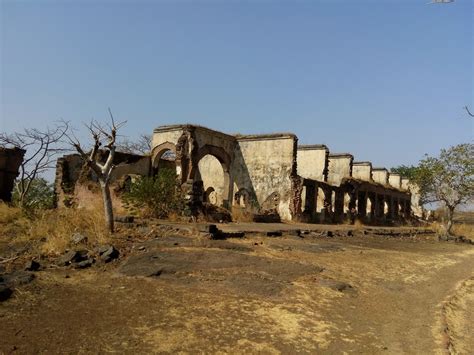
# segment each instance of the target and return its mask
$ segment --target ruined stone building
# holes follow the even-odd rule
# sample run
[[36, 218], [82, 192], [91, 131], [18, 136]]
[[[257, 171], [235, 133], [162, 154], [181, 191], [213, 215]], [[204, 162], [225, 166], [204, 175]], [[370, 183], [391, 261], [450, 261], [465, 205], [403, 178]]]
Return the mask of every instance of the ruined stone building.
[[[249, 212], [260, 218], [267, 215], [271, 220], [301, 221], [319, 223], [340, 223], [357, 217], [367, 223], [382, 223], [409, 219], [414, 214], [421, 215], [417, 192], [408, 180], [396, 174], [391, 174], [384, 168], [374, 168], [370, 162], [356, 162], [351, 154], [334, 154], [324, 145], [298, 145], [297, 137], [290, 133], [255, 135], [230, 135], [200, 126], [186, 125], [160, 126], [154, 130], [150, 156], [136, 156], [128, 154], [117, 154], [115, 161], [116, 167], [112, 180], [118, 186], [129, 177], [135, 175], [149, 176], [157, 173], [162, 166], [171, 166], [175, 168], [179, 182], [188, 193], [189, 200], [195, 204], [207, 203], [223, 207], [231, 211], [237, 209]], [[81, 162], [78, 155], [64, 157], [58, 160], [56, 187], [60, 202], [77, 193]]]
[[0, 200], [7, 202], [10, 202], [12, 197], [12, 191], [14, 186], [14, 182], [19, 173], [19, 168], [22, 164], [24, 155], [26, 153], [24, 150], [17, 148], [8, 148], [0, 147]]

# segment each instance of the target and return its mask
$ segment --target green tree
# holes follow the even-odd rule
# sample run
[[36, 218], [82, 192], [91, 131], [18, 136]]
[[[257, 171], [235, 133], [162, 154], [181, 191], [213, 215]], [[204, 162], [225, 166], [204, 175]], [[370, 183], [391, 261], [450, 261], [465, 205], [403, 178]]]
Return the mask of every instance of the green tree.
[[53, 185], [43, 178], [36, 178], [30, 181], [28, 179], [26, 182], [29, 186], [29, 190], [27, 195], [23, 196], [23, 200], [21, 200], [21, 191], [22, 190], [18, 189], [19, 184], [17, 184], [13, 192], [13, 201], [16, 205], [20, 205], [24, 208], [35, 210], [36, 209], [47, 209], [54, 208], [54, 203], [55, 198]]
[[445, 204], [447, 211], [446, 233], [450, 235], [453, 224], [453, 218], [455, 209], [459, 206], [473, 201], [474, 195], [474, 144], [469, 143], [453, 146], [447, 149], [442, 149], [438, 157], [431, 157], [427, 155], [421, 160], [419, 165], [416, 170], [413, 181], [419, 186], [420, 190], [421, 201], [423, 204], [435, 202], [441, 202]]
[[172, 169], [167, 168], [163, 168], [159, 170], [157, 175], [153, 177], [142, 177], [134, 181], [130, 185], [130, 190], [123, 195], [123, 199], [127, 208], [133, 212], [139, 212], [145, 216], [149, 216], [157, 218], [166, 218], [172, 213], [180, 214], [184, 211], [185, 205], [185, 201], [177, 180], [176, 172]]
[[406, 165], [401, 165], [397, 167], [394, 167], [390, 169], [391, 173], [395, 173], [399, 174], [403, 177], [405, 177], [411, 180], [414, 179], [416, 174], [417, 170], [418, 167], [411, 165], [410, 166]]

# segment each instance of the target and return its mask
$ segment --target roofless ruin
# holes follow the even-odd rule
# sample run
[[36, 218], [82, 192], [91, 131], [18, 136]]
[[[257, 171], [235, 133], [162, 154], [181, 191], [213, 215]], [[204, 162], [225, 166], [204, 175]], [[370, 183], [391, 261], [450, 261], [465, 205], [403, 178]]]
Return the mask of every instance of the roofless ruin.
[[[151, 154], [144, 156], [120, 153], [116, 155], [112, 182], [116, 187], [115, 199], [120, 197], [120, 186], [126, 179], [136, 176], [153, 176], [164, 166], [176, 168], [177, 179], [187, 194], [188, 202], [194, 206], [210, 203], [229, 210], [240, 209], [250, 212], [254, 215], [254, 220], [282, 221], [298, 221], [318, 223], [341, 223], [355, 217], [367, 223], [379, 224], [406, 221], [414, 215], [421, 216], [422, 211], [416, 189], [406, 178], [390, 173], [384, 168], [374, 168], [370, 162], [356, 162], [351, 154], [333, 154], [326, 145], [299, 145], [296, 135], [289, 133], [254, 135], [231, 135], [196, 125], [184, 124], [157, 127], [153, 133]], [[79, 155], [67, 155], [58, 160], [56, 180], [56, 190], [59, 205], [64, 206], [73, 198], [79, 206], [87, 203], [89, 192], [81, 178], [82, 163]]]

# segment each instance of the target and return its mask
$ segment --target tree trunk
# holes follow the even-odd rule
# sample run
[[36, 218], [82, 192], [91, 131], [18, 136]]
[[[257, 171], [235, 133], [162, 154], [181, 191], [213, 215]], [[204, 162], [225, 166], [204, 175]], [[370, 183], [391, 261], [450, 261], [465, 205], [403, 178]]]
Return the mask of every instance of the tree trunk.
[[100, 180], [100, 184], [102, 192], [104, 206], [104, 210], [106, 222], [108, 230], [112, 233], [114, 232], [114, 226], [113, 211], [112, 202], [109, 185], [108, 183], [101, 181]]
[[447, 235], [451, 235], [451, 231], [453, 224], [454, 211], [454, 207], [452, 206], [447, 206], [447, 222], [446, 229]]

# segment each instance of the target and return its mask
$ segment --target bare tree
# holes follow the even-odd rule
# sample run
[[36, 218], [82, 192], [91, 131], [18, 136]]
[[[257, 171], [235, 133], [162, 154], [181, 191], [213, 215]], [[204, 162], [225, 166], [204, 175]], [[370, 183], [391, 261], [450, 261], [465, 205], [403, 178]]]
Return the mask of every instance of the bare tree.
[[[93, 146], [90, 152], [86, 152], [82, 147], [78, 139], [72, 133], [67, 135], [71, 143], [84, 160], [87, 165], [96, 175], [100, 185], [103, 198], [105, 217], [107, 226], [110, 232], [114, 233], [114, 225], [112, 201], [110, 191], [110, 180], [114, 167], [113, 162], [117, 146], [116, 143], [117, 131], [125, 122], [116, 124], [111, 111], [109, 107], [111, 122], [106, 128], [96, 121], [91, 121], [87, 127], [94, 141]], [[103, 146], [108, 153], [105, 163], [101, 162], [99, 151], [104, 140], [106, 144]]]
[[26, 150], [26, 155], [19, 169], [19, 176], [15, 184], [18, 200], [20, 207], [24, 207], [25, 202], [35, 179], [41, 174], [54, 167], [55, 161], [55, 157], [60, 153], [65, 151], [61, 146], [62, 140], [69, 128], [68, 122], [61, 122], [53, 127], [42, 130], [34, 128], [32, 129], [25, 129], [21, 132], [10, 134], [4, 132], [0, 132], [0, 146], [9, 147], [16, 147], [20, 149]]
[[465, 106], [464, 108], [468, 114], [469, 116], [474, 117], [474, 114], [470, 112], [470, 111], [468, 107], [469, 106]]
[[134, 154], [138, 154], [145, 155], [150, 154], [151, 150], [151, 143], [152, 137], [148, 134], [141, 134], [137, 141], [133, 141], [127, 138], [123, 139], [117, 143], [117, 150], [125, 153]]

